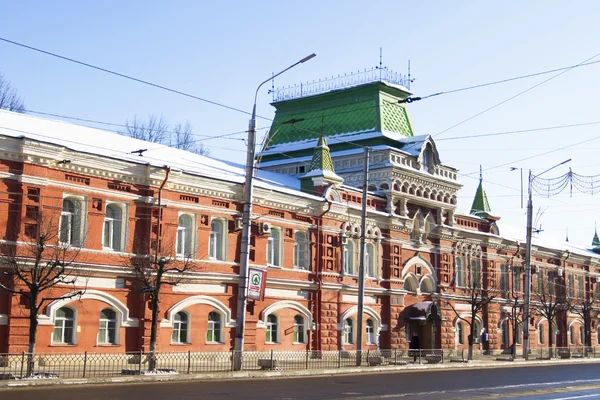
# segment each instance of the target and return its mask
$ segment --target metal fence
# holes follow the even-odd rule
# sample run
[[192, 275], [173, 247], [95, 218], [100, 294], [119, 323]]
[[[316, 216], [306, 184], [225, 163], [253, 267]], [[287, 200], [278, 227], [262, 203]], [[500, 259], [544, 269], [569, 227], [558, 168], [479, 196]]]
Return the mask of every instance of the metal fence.
[[[34, 377], [87, 378], [126, 375], [142, 375], [156, 373], [168, 373], [189, 374], [232, 371], [234, 367], [234, 360], [240, 356], [233, 351], [225, 352], [189, 352], [155, 353], [156, 367], [155, 371], [149, 371], [149, 360], [150, 354], [142, 352], [114, 353], [42, 353], [0, 354], [0, 380]], [[313, 350], [299, 351], [245, 351], [241, 355], [243, 371], [268, 370], [333, 369], [363, 366], [405, 365], [415, 363], [444, 363], [464, 360], [464, 350], [443, 350], [439, 349], [421, 350], [380, 350], [349, 351], [345, 350], [333, 351], [317, 351]]]
[[[0, 354], [0, 379], [20, 379], [32, 377], [88, 378], [127, 375], [142, 375], [156, 373], [167, 373], [190, 374], [233, 371], [234, 367], [234, 360], [240, 356], [233, 351], [223, 352], [199, 352], [155, 353], [156, 367], [155, 371], [149, 371], [149, 353], [139, 352], [122, 353], [42, 353]], [[329, 351], [246, 351], [241, 354], [241, 367], [243, 371], [262, 370], [295, 370], [308, 369], [315, 370], [378, 366], [400, 366], [410, 364], [422, 364], [464, 362], [467, 350], [459, 349], [426, 349], [420, 350], [394, 349], [388, 350], [380, 349], [376, 350], [351, 351], [347, 350]], [[600, 357], [600, 349], [593, 347], [559, 347], [557, 348], [532, 348], [529, 359], [535, 359]]]

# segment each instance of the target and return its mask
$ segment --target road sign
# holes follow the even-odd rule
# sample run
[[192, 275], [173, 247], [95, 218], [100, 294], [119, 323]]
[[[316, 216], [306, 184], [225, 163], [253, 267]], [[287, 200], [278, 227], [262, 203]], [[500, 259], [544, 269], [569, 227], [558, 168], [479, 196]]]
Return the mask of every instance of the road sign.
[[263, 300], [266, 281], [266, 271], [261, 269], [253, 268], [249, 268], [249, 274], [248, 299]]

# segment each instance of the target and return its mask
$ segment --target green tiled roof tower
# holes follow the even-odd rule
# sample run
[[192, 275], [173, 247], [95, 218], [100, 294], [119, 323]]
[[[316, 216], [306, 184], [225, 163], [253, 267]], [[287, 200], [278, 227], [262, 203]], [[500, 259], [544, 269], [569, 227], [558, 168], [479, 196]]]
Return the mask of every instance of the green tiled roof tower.
[[412, 95], [405, 87], [380, 81], [376, 81], [356, 86], [333, 90], [323, 93], [275, 102], [276, 114], [268, 135], [265, 146], [261, 153], [262, 161], [269, 161], [292, 157], [309, 157], [318, 139], [323, 136], [329, 139], [335, 136], [341, 136], [340, 140], [328, 140], [332, 151], [384, 144], [400, 147], [396, 140], [413, 136], [413, 129], [405, 105], [397, 102]]
[[482, 171], [480, 165], [480, 178], [479, 183], [471, 209], [470, 214], [484, 218], [488, 217], [491, 213], [491, 209], [484, 189], [482, 183]]
[[306, 192], [312, 193], [315, 192], [315, 186], [321, 186], [334, 183], [342, 183], [343, 179], [335, 173], [333, 163], [331, 158], [330, 151], [324, 136], [321, 136], [317, 145], [314, 149], [314, 151], [308, 173], [300, 177], [301, 183], [301, 189]]
[[600, 248], [600, 238], [598, 236], [597, 231], [595, 228], [594, 238], [593, 236], [592, 246], [595, 248]]

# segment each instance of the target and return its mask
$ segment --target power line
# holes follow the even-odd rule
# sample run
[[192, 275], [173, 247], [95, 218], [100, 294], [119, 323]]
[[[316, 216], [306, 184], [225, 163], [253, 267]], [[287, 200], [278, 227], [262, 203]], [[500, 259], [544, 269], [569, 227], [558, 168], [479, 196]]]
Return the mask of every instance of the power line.
[[[0, 37], [0, 41], [2, 41], [31, 50], [77, 64], [90, 68], [127, 79], [177, 94], [205, 102], [217, 106], [249, 115], [252, 113], [240, 109], [193, 95], [182, 91], [169, 88], [165, 86], [154, 83], [111, 70], [97, 66], [71, 58], [24, 44]], [[271, 119], [256, 115], [259, 118], [271, 121]]]

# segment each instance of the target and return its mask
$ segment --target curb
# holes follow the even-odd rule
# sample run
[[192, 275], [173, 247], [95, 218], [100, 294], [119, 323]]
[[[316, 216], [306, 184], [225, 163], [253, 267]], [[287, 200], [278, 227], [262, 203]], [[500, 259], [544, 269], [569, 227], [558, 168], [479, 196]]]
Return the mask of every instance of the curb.
[[587, 364], [600, 363], [600, 359], [554, 360], [543, 360], [527, 361], [518, 359], [510, 362], [491, 362], [475, 360], [470, 362], [460, 363], [434, 364], [411, 364], [400, 366], [385, 366], [314, 370], [256, 371], [225, 372], [192, 374], [140, 376], [118, 376], [102, 378], [56, 379], [14, 380], [0, 381], [0, 390], [4, 389], [36, 387], [45, 387], [63, 385], [89, 385], [146, 383], [159, 382], [174, 382], [197, 381], [266, 378], [284, 378], [357, 374], [365, 373], [404, 372], [432, 370], [457, 369], [504, 368], [517, 367], [561, 365], [568, 364]]

